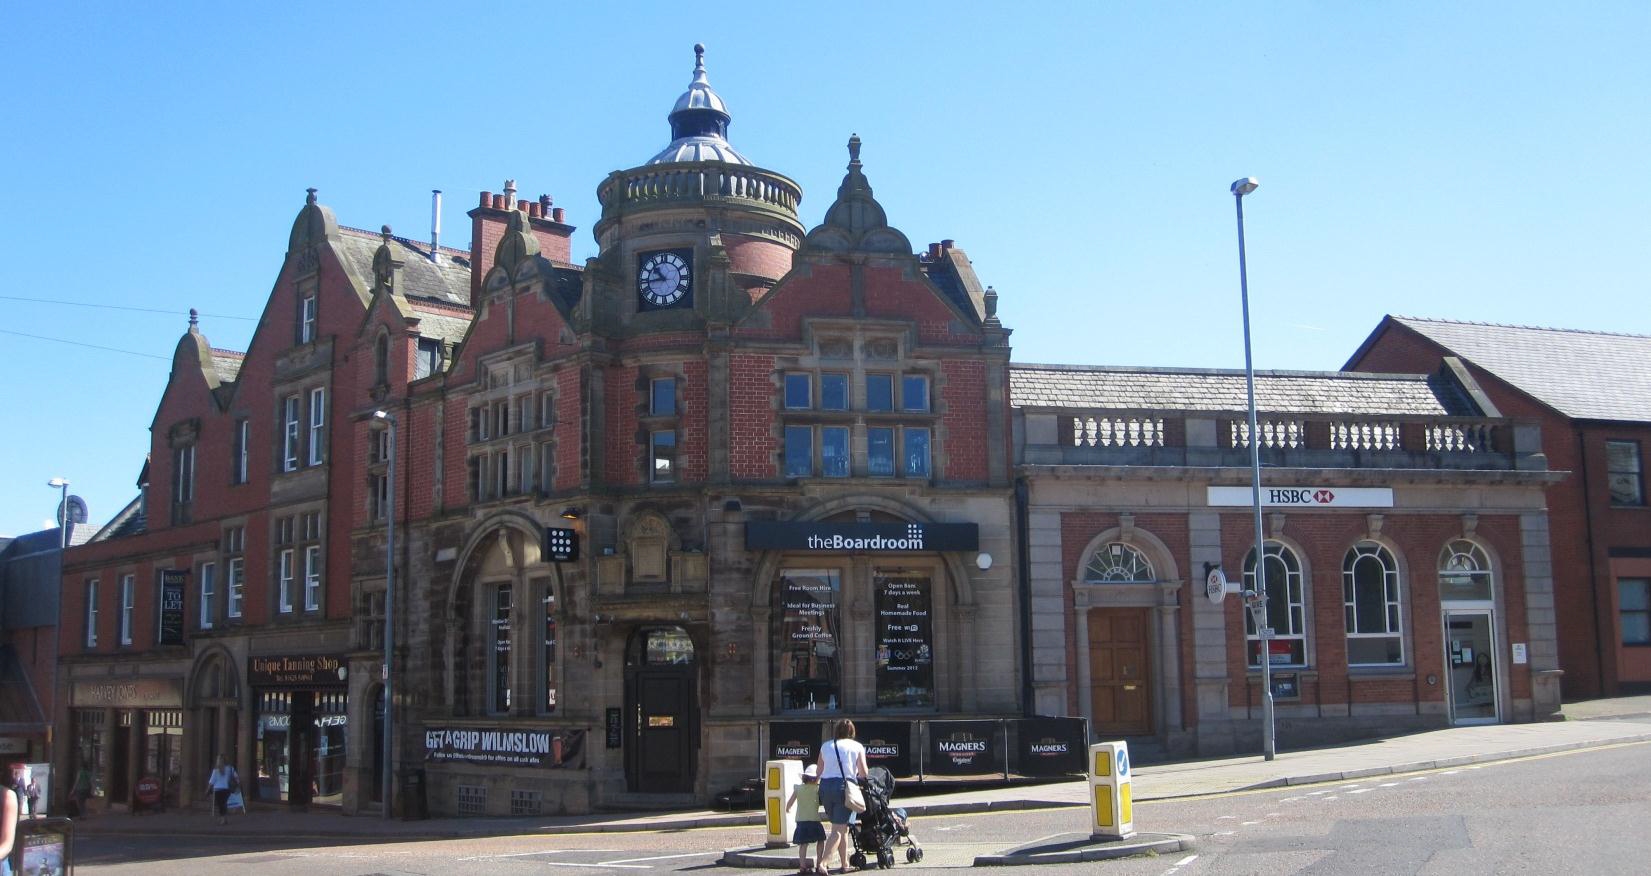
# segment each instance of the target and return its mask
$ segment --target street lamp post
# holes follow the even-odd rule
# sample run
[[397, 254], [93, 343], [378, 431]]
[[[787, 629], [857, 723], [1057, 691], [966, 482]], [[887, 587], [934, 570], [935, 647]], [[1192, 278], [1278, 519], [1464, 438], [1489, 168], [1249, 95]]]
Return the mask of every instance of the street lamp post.
[[1273, 761], [1276, 755], [1274, 728], [1274, 698], [1271, 684], [1270, 621], [1267, 615], [1267, 587], [1260, 484], [1259, 437], [1247, 288], [1247, 271], [1244, 230], [1243, 197], [1253, 192], [1260, 185], [1254, 177], [1234, 181], [1230, 188], [1236, 204], [1248, 413], [1248, 441], [1251, 451], [1255, 589], [1246, 599], [1260, 642], [1260, 662], [1262, 674], [1264, 760]]
[[397, 420], [393, 414], [383, 410], [373, 412], [373, 417], [386, 423], [388, 448], [386, 530], [386, 577], [384, 607], [383, 679], [384, 713], [381, 747], [382, 776], [381, 797], [382, 818], [392, 818], [393, 744], [393, 727], [392, 668], [394, 634], [395, 502], [397, 448], [396, 435]]
[[68, 489], [70, 482], [66, 479], [59, 477], [55, 477], [46, 482], [49, 487], [56, 488], [61, 491], [61, 497], [59, 513], [60, 533], [60, 549], [66, 550], [68, 543], [68, 532], [70, 513], [68, 502]]

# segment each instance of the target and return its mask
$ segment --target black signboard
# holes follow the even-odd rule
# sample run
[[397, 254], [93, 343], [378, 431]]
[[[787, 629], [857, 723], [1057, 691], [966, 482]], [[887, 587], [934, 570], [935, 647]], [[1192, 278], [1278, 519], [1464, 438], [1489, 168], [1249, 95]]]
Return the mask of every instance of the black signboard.
[[343, 687], [347, 685], [347, 665], [339, 655], [276, 655], [250, 657], [248, 661], [248, 684], [255, 688], [310, 688]]
[[869, 552], [978, 551], [978, 524], [928, 523], [846, 523], [753, 521], [746, 523], [746, 550], [779, 550], [837, 552]]
[[867, 721], [857, 723], [857, 739], [865, 745], [869, 768], [884, 767], [896, 778], [916, 776], [916, 762], [912, 745], [913, 726], [912, 722], [896, 721]]
[[605, 710], [606, 749], [620, 749], [623, 744], [622, 717], [622, 708], [610, 707]]
[[583, 768], [586, 730], [526, 730], [428, 727], [425, 731], [425, 760], [436, 763], [458, 762], [475, 764], [543, 768]]
[[929, 721], [924, 763], [924, 773], [940, 775], [974, 775], [1003, 774], [1004, 764], [1000, 722], [994, 721]]
[[1026, 776], [1052, 776], [1082, 774], [1086, 772], [1087, 739], [1085, 721], [1081, 718], [1035, 717], [1010, 721], [1010, 734], [1013, 740], [1012, 760], [1014, 772]]
[[157, 629], [157, 643], [161, 645], [184, 645], [186, 570], [167, 569], [160, 572], [159, 601], [159, 621]]
[[545, 527], [544, 552], [545, 559], [551, 562], [572, 562], [578, 559], [579, 538], [577, 530], [570, 528]]
[[874, 576], [874, 588], [876, 619], [876, 677], [877, 699], [880, 708], [926, 708], [934, 706], [931, 591], [928, 573], [879, 570]]
[[791, 759], [803, 761], [805, 765], [817, 761], [825, 731], [825, 723], [818, 721], [803, 721], [783, 722], [777, 721], [769, 723], [768, 759]]

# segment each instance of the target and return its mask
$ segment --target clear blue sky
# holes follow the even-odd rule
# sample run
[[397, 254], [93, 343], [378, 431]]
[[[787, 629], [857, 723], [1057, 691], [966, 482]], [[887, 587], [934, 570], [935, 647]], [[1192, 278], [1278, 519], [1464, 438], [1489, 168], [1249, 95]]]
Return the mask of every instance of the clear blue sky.
[[[735, 115], [730, 140], [755, 162], [801, 182], [805, 223], [818, 223], [841, 177], [849, 133], [862, 136], [867, 172], [893, 223], [920, 246], [953, 237], [997, 290], [1018, 361], [1242, 367], [1231, 180], [1254, 174], [1263, 186], [1246, 200], [1257, 368], [1337, 369], [1385, 313], [1650, 333], [1651, 3], [1234, 3], [879, 3], [547, 4], [290, 3], [274, 4], [12, 3], [0, 41], [0, 79], [7, 93], [0, 157], [6, 202], [0, 218], [0, 329], [146, 353], [154, 359], [3, 334], [10, 425], [0, 432], [0, 534], [36, 530], [55, 513], [48, 477], [69, 477], [101, 523], [131, 498], [172, 351], [193, 305], [213, 345], [244, 350], [256, 318], [271, 288], [307, 185], [348, 225], [427, 235], [430, 188], [447, 191], [444, 241], [463, 247], [475, 194], [515, 177], [526, 198], [549, 192], [578, 227], [575, 259], [594, 254], [595, 187], [608, 171], [639, 165], [669, 140], [665, 115], [690, 78], [693, 42], [705, 41], [710, 78]], [[160, 314], [29, 303], [18, 296], [161, 309]]]

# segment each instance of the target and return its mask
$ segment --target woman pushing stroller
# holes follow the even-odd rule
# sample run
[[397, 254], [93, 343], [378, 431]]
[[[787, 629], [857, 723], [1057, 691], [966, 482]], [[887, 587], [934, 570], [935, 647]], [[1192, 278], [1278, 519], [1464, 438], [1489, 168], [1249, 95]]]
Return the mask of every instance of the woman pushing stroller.
[[824, 868], [835, 848], [838, 858], [838, 873], [848, 872], [848, 829], [856, 814], [846, 804], [847, 781], [868, 779], [869, 775], [864, 746], [854, 739], [856, 728], [850, 719], [836, 721], [833, 738], [822, 746], [817, 762], [820, 778], [820, 800], [826, 811], [831, 827], [817, 866]]

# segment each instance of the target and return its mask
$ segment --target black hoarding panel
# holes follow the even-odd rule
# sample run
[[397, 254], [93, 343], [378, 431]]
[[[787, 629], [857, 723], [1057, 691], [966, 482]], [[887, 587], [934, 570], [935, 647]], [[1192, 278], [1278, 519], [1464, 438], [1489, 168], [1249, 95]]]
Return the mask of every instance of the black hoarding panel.
[[924, 769], [925, 774], [964, 776], [1002, 774], [1004, 770], [1004, 754], [1001, 722], [995, 721], [933, 721], [928, 723], [928, 740], [926, 746]]
[[884, 767], [896, 778], [908, 778], [916, 775], [916, 761], [912, 743], [914, 723], [902, 721], [869, 721], [856, 723], [857, 734], [856, 738], [866, 746], [868, 768]]
[[161, 572], [159, 610], [158, 645], [184, 645], [185, 609], [185, 594], [188, 571], [168, 569]]
[[1084, 774], [1087, 767], [1086, 756], [1087, 746], [1085, 721], [1081, 718], [1036, 717], [1011, 721], [1009, 731], [1013, 746], [1012, 761], [1014, 772], [1024, 776], [1054, 776]]
[[826, 728], [825, 723], [820, 721], [800, 721], [786, 722], [776, 721], [769, 724], [768, 759], [789, 759], [800, 760], [805, 764], [816, 763]]

